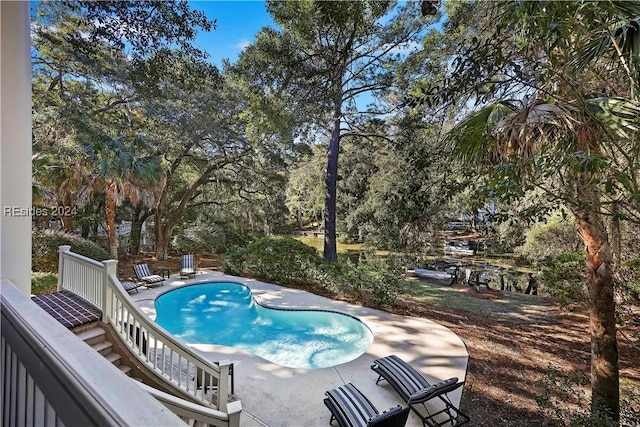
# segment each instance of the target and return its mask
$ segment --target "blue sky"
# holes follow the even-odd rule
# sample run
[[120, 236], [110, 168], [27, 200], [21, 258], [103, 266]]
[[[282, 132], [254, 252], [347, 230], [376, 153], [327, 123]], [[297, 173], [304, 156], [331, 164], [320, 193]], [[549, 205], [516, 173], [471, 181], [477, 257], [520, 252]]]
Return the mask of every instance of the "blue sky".
[[211, 62], [219, 66], [223, 57], [234, 63], [245, 46], [253, 41], [256, 34], [265, 26], [271, 26], [275, 25], [266, 10], [266, 3], [262, 1], [244, 1], [240, 0], [214, 1], [196, 1], [189, 2], [192, 9], [202, 11], [211, 20], [217, 20], [217, 28], [207, 33], [202, 33], [197, 37], [195, 44], [209, 53]]

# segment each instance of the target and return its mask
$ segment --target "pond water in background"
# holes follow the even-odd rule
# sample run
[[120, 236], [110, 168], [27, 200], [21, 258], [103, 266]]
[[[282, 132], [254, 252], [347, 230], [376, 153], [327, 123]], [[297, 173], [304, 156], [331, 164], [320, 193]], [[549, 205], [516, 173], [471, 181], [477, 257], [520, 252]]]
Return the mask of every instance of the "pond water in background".
[[373, 341], [373, 334], [367, 326], [355, 317], [337, 312], [316, 310], [284, 310], [267, 308], [256, 303], [249, 288], [237, 283], [207, 283], [184, 287], [164, 293], [155, 300], [156, 322], [172, 334], [190, 344], [216, 344], [238, 348], [259, 356], [273, 363], [286, 367], [312, 369], [329, 367], [348, 362], [363, 354]]

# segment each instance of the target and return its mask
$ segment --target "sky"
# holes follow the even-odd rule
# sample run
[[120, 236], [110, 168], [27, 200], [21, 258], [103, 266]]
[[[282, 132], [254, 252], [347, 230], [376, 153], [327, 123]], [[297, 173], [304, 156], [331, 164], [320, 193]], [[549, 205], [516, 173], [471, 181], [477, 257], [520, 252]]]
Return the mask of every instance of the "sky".
[[247, 45], [253, 42], [256, 34], [265, 26], [275, 26], [270, 16], [266, 11], [266, 5], [265, 1], [249, 0], [241, 0], [211, 1], [198, 0], [189, 2], [192, 9], [202, 11], [211, 20], [216, 20], [216, 29], [209, 32], [201, 32], [195, 41], [195, 45], [209, 53], [211, 62], [220, 66], [222, 59], [229, 59], [232, 63], [236, 61], [238, 56]]

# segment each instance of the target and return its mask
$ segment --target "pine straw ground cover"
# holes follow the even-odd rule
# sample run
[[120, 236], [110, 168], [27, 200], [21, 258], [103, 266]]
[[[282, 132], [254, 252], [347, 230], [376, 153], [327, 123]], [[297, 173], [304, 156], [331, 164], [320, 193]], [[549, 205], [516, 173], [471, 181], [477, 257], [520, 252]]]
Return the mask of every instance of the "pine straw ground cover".
[[[465, 285], [441, 286], [417, 280], [408, 280], [396, 303], [387, 310], [398, 314], [428, 318], [449, 328], [463, 339], [470, 355], [467, 376], [461, 406], [472, 418], [471, 426], [493, 426], [518, 427], [556, 425], [584, 425], [578, 420], [589, 404], [590, 341], [587, 308], [579, 305], [563, 310], [553, 299], [483, 289], [479, 292]], [[635, 315], [628, 316], [619, 336], [619, 353], [623, 407], [634, 410], [636, 418], [640, 412], [640, 350], [630, 337], [640, 332], [640, 308], [636, 307]], [[168, 266], [174, 274], [179, 271], [180, 257], [170, 257], [168, 261], [158, 262], [150, 256], [142, 256], [121, 259], [119, 267], [120, 277], [124, 278], [133, 274], [132, 265], [137, 262], [147, 262], [151, 269]], [[213, 256], [198, 258], [199, 267], [221, 270], [220, 258]], [[624, 426], [640, 426], [636, 419], [627, 416], [623, 420]], [[320, 289], [312, 289], [315, 293], [338, 299], [337, 295], [328, 295]], [[546, 402], [547, 410], [542, 410], [537, 402]]]

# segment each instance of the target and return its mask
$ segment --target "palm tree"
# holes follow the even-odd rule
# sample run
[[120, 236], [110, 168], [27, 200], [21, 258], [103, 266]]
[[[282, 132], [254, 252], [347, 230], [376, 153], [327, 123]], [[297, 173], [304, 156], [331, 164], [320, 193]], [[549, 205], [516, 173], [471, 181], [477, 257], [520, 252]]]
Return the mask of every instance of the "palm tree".
[[[614, 266], [605, 218], [615, 215], [620, 208], [627, 219], [640, 222], [640, 206], [636, 200], [640, 190], [640, 178], [637, 166], [637, 155], [640, 151], [640, 101], [638, 97], [638, 71], [640, 43], [639, 18], [640, 4], [632, 2], [611, 2], [603, 5], [587, 2], [499, 2], [491, 26], [499, 29], [494, 38], [496, 47], [503, 53], [504, 68], [493, 67], [507, 73], [514, 68], [525, 85], [516, 86], [516, 92], [524, 93], [524, 87], [535, 87], [534, 95], [527, 99], [496, 101], [469, 115], [446, 136], [454, 152], [471, 165], [479, 166], [493, 189], [504, 197], [519, 197], [527, 189], [539, 188], [552, 200], [561, 202], [570, 208], [585, 249], [586, 271], [590, 298], [592, 414], [598, 416], [604, 414], [619, 423], [619, 378], [613, 282]], [[535, 71], [533, 80], [525, 81], [520, 72], [525, 67]], [[505, 29], [518, 29], [516, 33], [506, 33]]]
[[110, 252], [114, 259], [118, 259], [118, 244], [115, 225], [116, 209], [128, 200], [135, 206], [141, 204], [147, 207], [152, 207], [154, 200], [153, 192], [149, 189], [157, 178], [159, 171], [158, 159], [153, 156], [142, 156], [137, 154], [120, 139], [113, 139], [104, 144], [85, 144], [84, 147], [87, 157], [92, 163], [94, 171], [94, 177], [78, 193], [78, 202], [80, 206], [86, 205], [95, 192], [102, 192], [105, 197], [105, 211]]
[[613, 264], [605, 220], [609, 208], [608, 197], [617, 193], [603, 191], [605, 186], [624, 187], [624, 183], [633, 181], [633, 165], [619, 162], [625, 155], [638, 150], [638, 124], [631, 118], [640, 116], [640, 103], [613, 98], [609, 99], [590, 99], [583, 105], [577, 102], [565, 104], [536, 102], [520, 103], [512, 101], [498, 102], [484, 108], [457, 125], [447, 136], [455, 152], [466, 162], [484, 167], [498, 187], [507, 182], [501, 190], [502, 194], [533, 187], [542, 188], [548, 196], [569, 206], [575, 219], [578, 233], [584, 243], [588, 285], [591, 305], [592, 369], [592, 408], [604, 407], [615, 419], [619, 413], [618, 354], [616, 336], [615, 305], [613, 295]]

